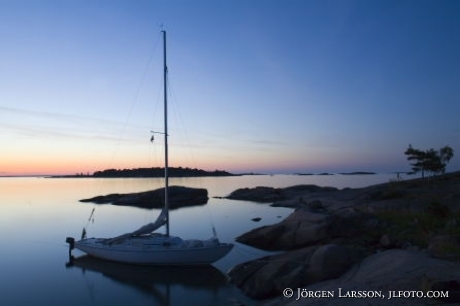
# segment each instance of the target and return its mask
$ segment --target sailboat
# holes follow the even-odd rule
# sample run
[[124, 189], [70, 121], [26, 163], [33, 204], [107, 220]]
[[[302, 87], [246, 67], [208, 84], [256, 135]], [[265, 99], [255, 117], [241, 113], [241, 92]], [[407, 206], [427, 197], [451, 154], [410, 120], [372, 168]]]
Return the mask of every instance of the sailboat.
[[[162, 31], [163, 41], [163, 50], [164, 72], [163, 80], [164, 84], [164, 134], [165, 164], [165, 205], [156, 221], [143, 226], [135, 231], [111, 238], [85, 238], [86, 234], [82, 235], [82, 239], [77, 241], [73, 237], [68, 237], [66, 241], [69, 245], [69, 255], [74, 247], [75, 248], [97, 258], [123, 263], [145, 265], [205, 265], [213, 263], [228, 254], [234, 245], [230, 243], [223, 243], [219, 241], [214, 230], [214, 237], [206, 240], [188, 239], [186, 240], [179, 237], [170, 235], [169, 227], [168, 180], [168, 151], [167, 74], [168, 70], [166, 60], [166, 31]], [[163, 226], [166, 226], [166, 234], [153, 232]]]

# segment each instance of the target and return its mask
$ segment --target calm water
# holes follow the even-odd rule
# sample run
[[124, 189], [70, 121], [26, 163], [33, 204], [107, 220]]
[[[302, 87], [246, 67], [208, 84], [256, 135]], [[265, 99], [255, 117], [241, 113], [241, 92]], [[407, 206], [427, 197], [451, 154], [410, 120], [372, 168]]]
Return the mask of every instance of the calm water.
[[[1, 281], [0, 291], [1, 305], [190, 305], [190, 299], [196, 305], [234, 305], [236, 300], [251, 305], [258, 304], [244, 297], [239, 290], [227, 283], [225, 274], [233, 265], [268, 254], [237, 243], [229, 255], [207, 269], [142, 268], [91, 260], [77, 250], [72, 253], [78, 258], [74, 267], [65, 267], [68, 260], [68, 249], [64, 239], [69, 236], [79, 238], [83, 227], [87, 225], [91, 210], [96, 207], [95, 219], [87, 227], [88, 237], [108, 237], [131, 231], [155, 218], [159, 211], [108, 205], [94, 205], [90, 203], [80, 203], [79, 199], [105, 194], [143, 191], [160, 187], [164, 183], [159, 179], [98, 179], [0, 178], [0, 231], [1, 235], [0, 261]], [[253, 228], [278, 222], [293, 210], [285, 208], [275, 208], [262, 204], [211, 198], [217, 196], [225, 196], [237, 188], [261, 186], [284, 187], [299, 184], [316, 184], [321, 186], [350, 187], [360, 187], [388, 181], [396, 175], [377, 175], [349, 176], [340, 175], [324, 176], [294, 176], [286, 175], [172, 179], [170, 184], [207, 188], [210, 199], [207, 205], [171, 211], [171, 233], [186, 238], [206, 239], [212, 236], [212, 225], [214, 225], [221, 241], [232, 242], [235, 237]], [[255, 217], [263, 218], [259, 223], [250, 220]]]

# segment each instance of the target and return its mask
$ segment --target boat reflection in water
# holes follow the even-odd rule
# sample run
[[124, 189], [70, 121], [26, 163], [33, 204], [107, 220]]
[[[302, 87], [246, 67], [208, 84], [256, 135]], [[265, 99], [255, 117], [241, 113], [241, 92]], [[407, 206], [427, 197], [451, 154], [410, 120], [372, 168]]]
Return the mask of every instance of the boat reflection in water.
[[[245, 304], [249, 300], [238, 289], [229, 283], [226, 275], [216, 268], [211, 265], [199, 266], [186, 266], [182, 267], [170, 266], [143, 266], [126, 264], [102, 260], [88, 255], [75, 258], [71, 257], [71, 259], [67, 265], [68, 268], [80, 268], [85, 275], [87, 271], [98, 273], [109, 279], [125, 286], [128, 286], [152, 297], [153, 303], [149, 305], [173, 306], [184, 305], [191, 305], [190, 297], [193, 297], [193, 304], [198, 305], [232, 305]], [[137, 303], [134, 299], [133, 305]]]

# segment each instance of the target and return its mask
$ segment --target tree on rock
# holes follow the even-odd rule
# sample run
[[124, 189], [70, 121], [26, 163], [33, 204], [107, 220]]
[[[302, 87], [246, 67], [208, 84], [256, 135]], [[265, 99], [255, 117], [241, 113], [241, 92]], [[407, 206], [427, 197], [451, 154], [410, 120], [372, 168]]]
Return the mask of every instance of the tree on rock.
[[452, 159], [453, 155], [453, 149], [448, 146], [443, 147], [438, 151], [431, 149], [424, 151], [416, 149], [415, 150], [410, 144], [408, 148], [404, 153], [409, 161], [415, 161], [411, 165], [414, 173], [422, 172], [422, 179], [425, 175], [425, 171], [433, 175], [445, 172], [446, 164]]

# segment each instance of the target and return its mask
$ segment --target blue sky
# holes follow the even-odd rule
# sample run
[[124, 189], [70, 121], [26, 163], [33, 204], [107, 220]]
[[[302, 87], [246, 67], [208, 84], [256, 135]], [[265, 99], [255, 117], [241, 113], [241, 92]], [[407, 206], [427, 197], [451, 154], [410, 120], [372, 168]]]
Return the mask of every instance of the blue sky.
[[[460, 153], [460, 126], [457, 119], [460, 112], [460, 1], [271, 1], [225, 1], [221, 0], [173, 1], [72, 1], [0, 0], [0, 136], [1, 146], [0, 175], [91, 172], [104, 169], [161, 166], [163, 146], [159, 135], [153, 145], [149, 142], [150, 130], [162, 130], [161, 59], [160, 24], [168, 32], [168, 65], [170, 73], [170, 139], [171, 165], [237, 172], [287, 173], [300, 172], [339, 172], [359, 170], [385, 172], [411, 170], [403, 153], [409, 144], [421, 149], [439, 148], [447, 144]], [[460, 158], [455, 155], [447, 170], [460, 170]]]

